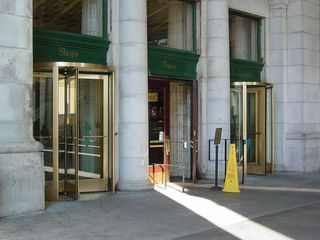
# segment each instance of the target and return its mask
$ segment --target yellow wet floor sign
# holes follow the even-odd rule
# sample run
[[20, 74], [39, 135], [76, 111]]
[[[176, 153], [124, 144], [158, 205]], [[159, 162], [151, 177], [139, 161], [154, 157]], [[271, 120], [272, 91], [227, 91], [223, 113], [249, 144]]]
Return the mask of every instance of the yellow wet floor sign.
[[232, 192], [236, 193], [240, 192], [238, 182], [238, 176], [236, 158], [236, 151], [235, 144], [230, 144], [229, 156], [228, 160], [226, 176], [223, 192]]

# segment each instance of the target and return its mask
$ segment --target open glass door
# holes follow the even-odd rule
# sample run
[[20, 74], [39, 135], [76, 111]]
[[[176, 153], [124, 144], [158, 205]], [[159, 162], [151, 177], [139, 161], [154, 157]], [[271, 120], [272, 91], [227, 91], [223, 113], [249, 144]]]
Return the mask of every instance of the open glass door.
[[[236, 82], [232, 84], [231, 91], [231, 138], [236, 140], [237, 148], [237, 158], [244, 162], [245, 172], [249, 174], [265, 175], [268, 172], [272, 172], [273, 158], [274, 154], [273, 151], [273, 126], [273, 106], [272, 85], [264, 83], [248, 82]], [[246, 144], [241, 148], [240, 142], [244, 139]], [[237, 144], [237, 139], [239, 140], [239, 144]]]
[[265, 130], [266, 119], [265, 108], [266, 110], [265, 95], [265, 88], [259, 87], [249, 88], [247, 90], [247, 139], [246, 143], [247, 147], [247, 173], [251, 174], [255, 174], [262, 175], [266, 174], [266, 150], [265, 146], [266, 128]]
[[64, 103], [62, 103], [64, 106], [64, 125], [64, 137], [63, 135], [64, 143], [64, 184], [65, 192], [66, 196], [71, 198], [78, 199], [79, 195], [79, 173], [78, 175], [79, 167], [79, 125], [78, 127], [79, 119], [79, 102], [78, 98], [79, 94], [78, 85], [79, 87], [78, 73], [78, 69], [73, 69], [66, 76], [64, 80]]

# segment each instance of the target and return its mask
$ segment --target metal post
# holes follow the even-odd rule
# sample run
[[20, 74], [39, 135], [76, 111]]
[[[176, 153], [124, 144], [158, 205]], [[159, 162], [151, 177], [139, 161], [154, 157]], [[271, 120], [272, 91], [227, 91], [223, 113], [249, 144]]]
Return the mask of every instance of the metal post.
[[[244, 161], [242, 161], [242, 184], [244, 184], [244, 178], [245, 170], [244, 165]], [[243, 140], [242, 143], [243, 147], [245, 143], [245, 140]]]
[[226, 177], [227, 163], [227, 139], [225, 139], [225, 153], [224, 151], [225, 159], [225, 169], [224, 180], [225, 182]]
[[215, 145], [216, 155], [215, 171], [215, 187], [214, 185], [213, 190], [220, 190], [220, 188], [218, 186], [218, 153], [219, 145]]
[[183, 180], [182, 187], [182, 192], [184, 192], [185, 184], [185, 169], [183, 166], [182, 171], [183, 169], [182, 178], [182, 182]]
[[167, 168], [167, 155], [166, 157], [167, 151], [167, 141], [164, 142], [165, 147], [164, 156], [164, 184], [166, 189], [167, 185], [167, 174], [166, 176], [167, 172], [166, 174]]

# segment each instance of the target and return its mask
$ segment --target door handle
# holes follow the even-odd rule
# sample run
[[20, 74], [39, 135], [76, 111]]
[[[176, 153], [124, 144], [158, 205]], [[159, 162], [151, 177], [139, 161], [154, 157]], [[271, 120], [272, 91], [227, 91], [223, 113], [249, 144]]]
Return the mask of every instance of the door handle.
[[109, 136], [82, 136], [79, 138], [106, 138]]

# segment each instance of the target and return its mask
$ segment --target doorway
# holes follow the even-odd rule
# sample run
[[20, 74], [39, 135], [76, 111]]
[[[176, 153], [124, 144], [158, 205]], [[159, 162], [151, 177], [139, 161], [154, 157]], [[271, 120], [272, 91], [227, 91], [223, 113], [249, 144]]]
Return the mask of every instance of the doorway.
[[194, 171], [196, 171], [197, 145], [197, 121], [194, 115], [197, 115], [197, 98], [195, 95], [196, 87], [196, 81], [186, 81], [154, 79], [149, 79], [149, 169], [149, 177], [152, 183], [159, 184], [172, 180], [177, 180], [185, 177], [190, 179], [195, 177]]
[[[274, 160], [274, 142], [273, 138], [274, 134], [273, 89], [271, 84], [250, 82], [242, 82], [240, 83], [233, 83], [231, 89], [231, 139], [234, 139], [237, 149], [237, 159], [244, 161], [245, 173], [260, 175], [264, 175], [269, 172], [273, 172]], [[245, 143], [242, 148], [241, 140], [245, 140]]]
[[34, 71], [33, 100], [34, 108], [34, 138], [43, 144], [46, 187], [46, 200], [58, 200], [60, 192], [73, 199], [79, 198], [80, 192], [90, 192], [114, 190], [113, 177], [114, 173], [113, 152], [113, 113], [114, 109], [113, 74], [111, 70], [104, 66], [89, 64], [55, 63], [35, 64]]

